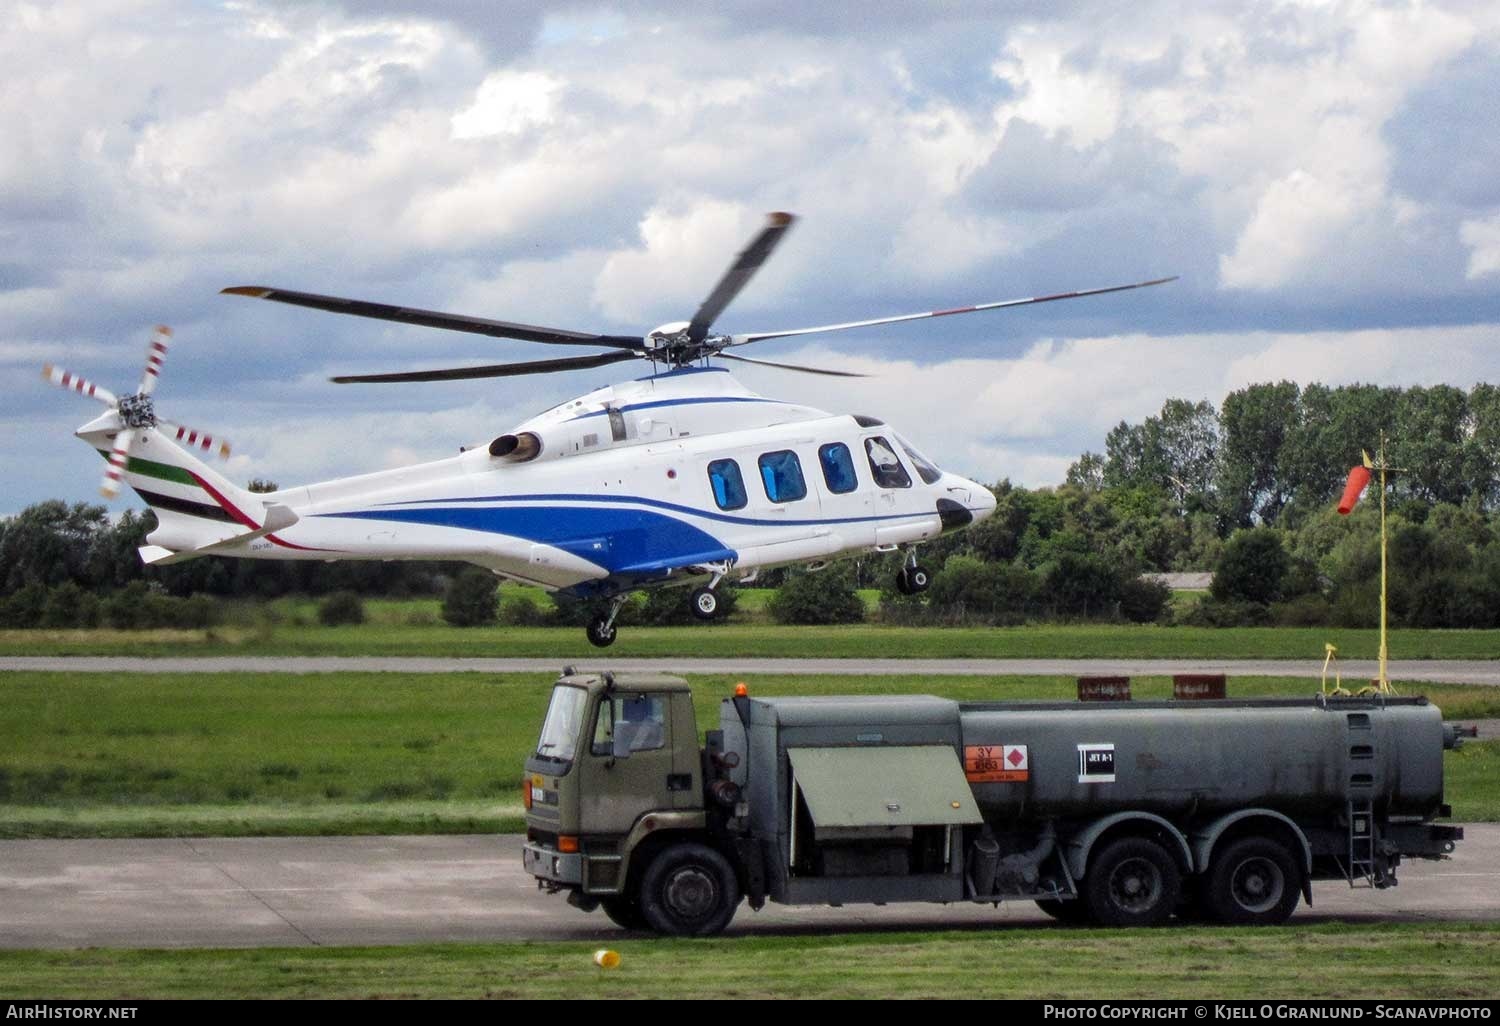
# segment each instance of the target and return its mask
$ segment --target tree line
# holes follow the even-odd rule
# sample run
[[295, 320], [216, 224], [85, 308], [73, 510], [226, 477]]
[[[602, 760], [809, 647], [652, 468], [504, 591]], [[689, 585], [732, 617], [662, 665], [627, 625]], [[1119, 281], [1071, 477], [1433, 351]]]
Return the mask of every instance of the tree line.
[[1341, 488], [1349, 468], [1360, 462], [1362, 449], [1374, 454], [1384, 434], [1388, 464], [1406, 469], [1391, 481], [1392, 501], [1426, 507], [1444, 504], [1494, 512], [1500, 505], [1500, 388], [1483, 383], [1468, 391], [1449, 386], [1398, 388], [1359, 384], [1334, 388], [1285, 382], [1252, 385], [1230, 394], [1218, 410], [1206, 401], [1168, 400], [1157, 415], [1136, 424], [1122, 422], [1107, 434], [1104, 453], [1087, 452], [1071, 466], [1066, 480], [1086, 489], [1148, 488], [1167, 496], [1181, 513], [1208, 512], [1219, 521], [1219, 534], [1256, 525], [1295, 527], [1322, 510]]

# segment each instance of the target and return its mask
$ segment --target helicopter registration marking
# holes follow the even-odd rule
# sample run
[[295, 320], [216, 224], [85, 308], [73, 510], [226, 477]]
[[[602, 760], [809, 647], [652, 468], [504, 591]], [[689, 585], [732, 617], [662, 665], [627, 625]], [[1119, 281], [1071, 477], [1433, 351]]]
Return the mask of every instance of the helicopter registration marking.
[[1024, 782], [1029, 780], [1029, 761], [1027, 745], [978, 745], [964, 747], [964, 766], [967, 779], [970, 783]]

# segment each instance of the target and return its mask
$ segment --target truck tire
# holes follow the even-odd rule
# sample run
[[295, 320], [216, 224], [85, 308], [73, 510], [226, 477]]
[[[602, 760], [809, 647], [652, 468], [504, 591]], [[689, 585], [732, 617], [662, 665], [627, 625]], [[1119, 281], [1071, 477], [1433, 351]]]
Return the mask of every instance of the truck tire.
[[642, 931], [648, 929], [648, 927], [637, 900], [625, 896], [601, 898], [600, 905], [606, 916], [614, 923], [624, 929], [634, 931]]
[[1296, 908], [1303, 876], [1294, 857], [1282, 844], [1266, 837], [1248, 837], [1233, 843], [1214, 858], [1205, 890], [1205, 905], [1213, 918], [1223, 923], [1241, 925], [1276, 925], [1285, 921]]
[[651, 861], [642, 878], [639, 903], [646, 924], [658, 933], [674, 936], [711, 936], [720, 933], [733, 918], [741, 896], [735, 872], [722, 854], [702, 844], [684, 843], [666, 848]]
[[1048, 899], [1038, 899], [1034, 902], [1041, 911], [1061, 922], [1069, 924], [1087, 924], [1090, 920], [1090, 913], [1085, 900], [1078, 898], [1070, 900]]
[[1112, 842], [1091, 859], [1084, 883], [1084, 900], [1093, 919], [1103, 926], [1150, 926], [1159, 924], [1171, 916], [1177, 906], [1181, 888], [1181, 876], [1175, 861], [1167, 850], [1153, 840], [1141, 837], [1126, 837]]

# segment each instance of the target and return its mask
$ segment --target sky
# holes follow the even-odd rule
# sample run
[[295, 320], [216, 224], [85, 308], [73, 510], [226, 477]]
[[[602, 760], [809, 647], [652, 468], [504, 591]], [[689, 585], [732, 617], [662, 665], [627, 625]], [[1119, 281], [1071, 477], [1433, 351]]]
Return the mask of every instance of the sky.
[[123, 395], [136, 387], [153, 324], [175, 330], [156, 402], [162, 415], [231, 440], [228, 476], [296, 484], [452, 455], [576, 394], [646, 371], [631, 364], [538, 377], [398, 386], [329, 384], [329, 375], [577, 356], [581, 351], [363, 320], [218, 294], [224, 286], [261, 284], [601, 333], [640, 333], [691, 314], [770, 210], [800, 215], [771, 261], [714, 325], [725, 332], [773, 331], [1179, 275], [1179, 281], [1148, 290], [758, 345], [747, 356], [869, 373], [846, 381], [733, 364], [735, 376], [760, 394], [885, 418], [946, 467], [984, 480], [1048, 486], [1121, 420], [1141, 421], [1171, 397], [1211, 400], [1258, 381], [1462, 386], [1500, 377], [1500, 7], [1493, 3], [1265, 2], [755, 3], [416, 2], [11, 1], [0, 16], [0, 371], [8, 401], [0, 407], [0, 514], [46, 498], [96, 501], [101, 462], [70, 434], [103, 408], [43, 383], [39, 367], [50, 361]]

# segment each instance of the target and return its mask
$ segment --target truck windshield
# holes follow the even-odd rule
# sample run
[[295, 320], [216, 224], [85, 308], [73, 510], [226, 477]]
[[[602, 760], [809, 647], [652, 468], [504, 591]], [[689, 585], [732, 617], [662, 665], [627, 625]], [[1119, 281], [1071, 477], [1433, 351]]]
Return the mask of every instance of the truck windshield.
[[574, 758], [588, 696], [586, 690], [577, 687], [558, 685], [554, 690], [545, 718], [536, 753], [538, 757], [568, 762]]

